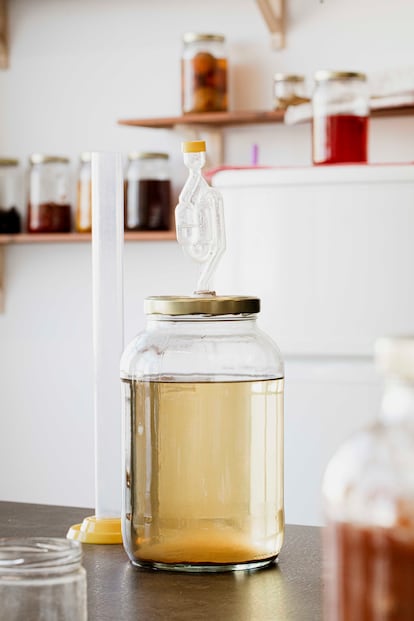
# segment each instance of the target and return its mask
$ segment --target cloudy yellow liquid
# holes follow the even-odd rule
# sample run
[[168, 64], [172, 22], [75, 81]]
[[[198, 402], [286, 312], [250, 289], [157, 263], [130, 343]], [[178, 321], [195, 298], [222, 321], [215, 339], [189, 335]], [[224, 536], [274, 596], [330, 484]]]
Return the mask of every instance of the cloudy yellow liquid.
[[131, 560], [139, 565], [205, 567], [247, 564], [263, 565], [277, 558], [283, 539], [284, 518], [283, 509], [283, 379], [268, 379], [259, 381], [193, 382], [137, 381], [123, 380], [128, 420], [126, 474], [126, 506], [124, 524], [124, 541]]

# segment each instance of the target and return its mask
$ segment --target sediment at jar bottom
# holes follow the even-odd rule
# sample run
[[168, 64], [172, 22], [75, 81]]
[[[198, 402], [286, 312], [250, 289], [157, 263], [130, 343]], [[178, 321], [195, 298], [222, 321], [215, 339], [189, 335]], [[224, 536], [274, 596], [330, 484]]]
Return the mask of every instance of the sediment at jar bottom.
[[181, 532], [177, 531], [165, 532], [162, 542], [147, 540], [142, 540], [138, 537], [134, 538], [133, 557], [139, 561], [158, 562], [168, 564], [234, 564], [265, 560], [269, 559], [269, 562], [277, 556], [282, 546], [283, 540], [283, 514], [278, 519], [279, 531], [267, 541], [253, 541], [251, 537], [245, 534], [236, 533], [218, 526], [207, 529], [199, 530], [188, 528]]

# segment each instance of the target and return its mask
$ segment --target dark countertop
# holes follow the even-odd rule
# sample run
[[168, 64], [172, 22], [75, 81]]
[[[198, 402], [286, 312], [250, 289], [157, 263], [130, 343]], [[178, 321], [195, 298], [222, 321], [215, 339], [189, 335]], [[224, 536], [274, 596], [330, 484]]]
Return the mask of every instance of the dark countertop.
[[[83, 564], [87, 571], [88, 589], [88, 621], [307, 621], [318, 621], [322, 620], [321, 605], [321, 589], [320, 528], [287, 525], [285, 543], [281, 553], [279, 564], [264, 570], [218, 574], [186, 574], [134, 569], [130, 564], [122, 547], [118, 545], [84, 545]], [[93, 510], [20, 503], [0, 502], [0, 537], [17, 536], [64, 536], [71, 525], [81, 522], [84, 517], [93, 514]]]

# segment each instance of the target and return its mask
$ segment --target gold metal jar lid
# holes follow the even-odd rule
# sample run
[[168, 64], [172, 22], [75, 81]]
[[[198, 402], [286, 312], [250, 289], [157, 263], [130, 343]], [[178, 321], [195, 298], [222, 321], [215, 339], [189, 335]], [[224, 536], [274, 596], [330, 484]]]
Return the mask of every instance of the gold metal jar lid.
[[128, 159], [131, 161], [135, 160], [150, 159], [162, 159], [167, 160], [169, 159], [169, 155], [168, 153], [160, 152], [130, 152], [128, 155]]
[[246, 296], [202, 296], [198, 297], [182, 296], [153, 296], [145, 299], [144, 306], [144, 310], [146, 314], [170, 315], [174, 316], [185, 315], [207, 315], [214, 316], [240, 314], [254, 314], [260, 312], [260, 299], [256, 297]]
[[285, 82], [300, 83], [305, 81], [305, 76], [296, 74], [291, 74], [278, 72], [274, 74], [274, 81], [277, 82]]
[[332, 81], [337, 80], [349, 80], [353, 79], [355, 80], [366, 81], [366, 74], [360, 72], [344, 71], [319, 70], [315, 73], [314, 78], [316, 82]]
[[0, 167], [17, 166], [19, 165], [19, 161], [18, 159], [10, 158], [0, 158]]
[[70, 162], [69, 158], [62, 156], [58, 156], [46, 155], [38, 153], [33, 153], [29, 158], [29, 162], [33, 165], [37, 164], [54, 163], [68, 163]]
[[196, 42], [209, 41], [213, 41], [223, 43], [225, 42], [225, 36], [220, 34], [208, 34], [202, 33], [188, 32], [183, 34], [183, 42], [187, 44]]

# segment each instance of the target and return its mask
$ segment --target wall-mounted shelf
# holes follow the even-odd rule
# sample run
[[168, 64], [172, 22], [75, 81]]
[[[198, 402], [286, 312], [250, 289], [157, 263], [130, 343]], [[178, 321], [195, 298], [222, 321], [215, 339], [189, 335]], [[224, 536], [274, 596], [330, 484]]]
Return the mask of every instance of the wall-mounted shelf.
[[[69, 243], [86, 242], [91, 241], [91, 234], [83, 233], [60, 233], [38, 234], [24, 234], [8, 235], [0, 234], [0, 246], [16, 244], [62, 243]], [[124, 236], [125, 241], [153, 241], [176, 240], [176, 233], [172, 230], [166, 231], [150, 231], [126, 232]]]
[[284, 119], [284, 111], [245, 111], [223, 112], [197, 113], [191, 113], [179, 116], [158, 118], [132, 119], [124, 119], [117, 122], [121, 125], [154, 128], [173, 129], [178, 126], [184, 125], [193, 126], [191, 125], [223, 127], [249, 125], [253, 124], [276, 123], [282, 123]]
[[[79, 243], [91, 241], [91, 234], [72, 233], [28, 234], [27, 233], [12, 235], [0, 234], [0, 313], [4, 312], [5, 298], [5, 254], [6, 246], [10, 245], [33, 244], [58, 243]], [[146, 242], [176, 240], [176, 234], [174, 230], [166, 231], [125, 232], [125, 241], [135, 241]]]
[[[224, 127], [239, 126], [255, 124], [260, 124], [283, 123], [284, 119], [284, 111], [274, 110], [276, 111], [245, 111], [223, 112], [195, 113], [178, 116], [155, 118], [133, 119], [123, 119], [118, 121], [119, 125], [139, 127], [173, 129], [178, 126], [205, 126]], [[381, 117], [387, 117], [410, 116], [414, 115], [414, 105], [410, 104], [391, 107], [382, 107], [376, 108], [371, 111], [372, 118]]]
[[[285, 111], [275, 110], [270, 111], [242, 111], [224, 112], [194, 113], [178, 116], [154, 118], [128, 119], [122, 119], [117, 122], [122, 126], [175, 130], [184, 140], [206, 139], [209, 146], [208, 153], [209, 157], [208, 164], [211, 168], [224, 164], [224, 153], [223, 128], [259, 124], [267, 124], [284, 123]], [[379, 107], [377, 102], [376, 107], [370, 111], [373, 118], [386, 117], [414, 116], [414, 104], [408, 104], [390, 107], [390, 106]]]

